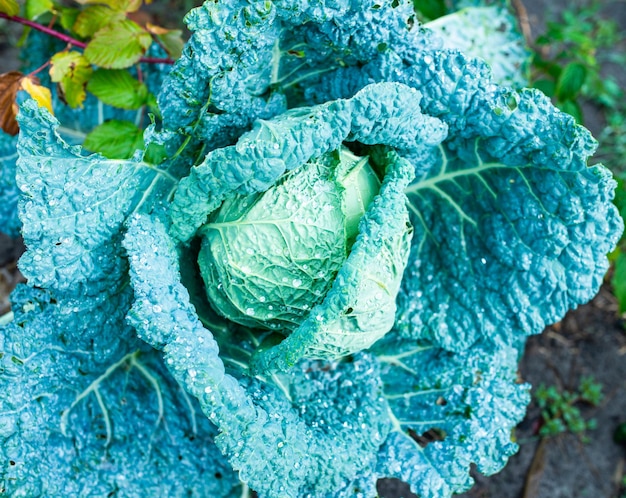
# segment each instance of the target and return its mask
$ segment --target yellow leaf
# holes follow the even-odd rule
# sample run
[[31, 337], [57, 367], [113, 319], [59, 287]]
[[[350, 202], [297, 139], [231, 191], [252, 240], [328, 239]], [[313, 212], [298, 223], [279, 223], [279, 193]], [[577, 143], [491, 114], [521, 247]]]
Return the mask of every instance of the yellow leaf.
[[16, 0], [0, 0], [0, 12], [6, 14], [10, 16], [15, 16], [19, 14], [20, 7]]
[[26, 75], [21, 81], [21, 89], [27, 92], [39, 105], [41, 107], [46, 107], [52, 115], [53, 113], [50, 90], [46, 87], [39, 85], [35, 78]]
[[63, 101], [73, 108], [81, 107], [86, 97], [85, 87], [93, 72], [93, 69], [85, 57], [80, 53], [76, 51], [65, 51], [55, 54], [51, 59], [50, 76], [52, 81], [59, 84], [58, 88], [60, 91], [59, 95]]
[[6, 133], [12, 135], [16, 135], [19, 130], [16, 119], [17, 111], [16, 99], [20, 86], [20, 82], [23, 77], [22, 73], [15, 71], [0, 75], [0, 128]]

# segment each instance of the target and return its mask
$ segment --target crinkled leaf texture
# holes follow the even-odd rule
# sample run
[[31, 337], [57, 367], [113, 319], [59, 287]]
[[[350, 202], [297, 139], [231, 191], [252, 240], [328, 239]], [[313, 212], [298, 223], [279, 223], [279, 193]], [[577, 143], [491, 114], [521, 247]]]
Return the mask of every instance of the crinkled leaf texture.
[[19, 192], [15, 180], [15, 175], [17, 156], [16, 146], [17, 138], [0, 131], [0, 232], [13, 237], [18, 236], [21, 224], [17, 215], [17, 205]]
[[258, 2], [234, 0], [227, 3], [208, 2], [187, 14], [186, 23], [193, 34], [159, 96], [165, 128], [194, 138], [215, 147], [231, 143], [257, 119], [266, 119], [287, 110], [286, 94], [289, 94], [289, 107], [297, 107], [309, 77], [327, 72], [344, 65], [354, 66], [369, 61], [387, 47], [413, 47], [431, 45], [431, 38], [416, 26], [411, 30], [406, 21], [414, 16], [412, 3], [407, 0], [358, 0], [316, 1], [289, 0]]
[[[218, 346], [210, 330], [202, 326], [180, 280], [177, 251], [162, 222], [147, 216], [136, 215], [131, 219], [124, 243], [131, 261], [131, 280], [136, 298], [128, 317], [143, 340], [164, 351], [166, 364], [176, 379], [198, 398], [205, 413], [221, 431], [215, 441], [244, 481], [264, 497], [337, 496], [373, 496], [376, 478], [390, 476], [405, 478], [426, 497], [441, 497], [467, 488], [471, 483], [468, 473], [469, 463], [477, 463], [484, 472], [498, 471], [515, 448], [509, 433], [523, 415], [528, 398], [526, 387], [515, 385], [516, 351], [478, 348], [456, 356], [431, 346], [410, 349], [395, 337], [376, 348], [377, 357], [363, 353], [339, 362], [302, 361], [287, 373], [256, 377], [240, 376], [227, 355], [218, 356]], [[413, 439], [410, 432], [431, 429], [433, 425], [448, 432], [450, 437], [423, 450]], [[436, 396], [444, 397], [448, 403], [443, 409]]]
[[[406, 479], [422, 496], [437, 498], [467, 489], [469, 463], [488, 473], [498, 470], [513, 450], [509, 431], [522, 416], [526, 387], [515, 384], [514, 351], [509, 348], [593, 295], [607, 266], [604, 254], [614, 246], [623, 226], [610, 202], [613, 184], [604, 168], [585, 166], [595, 144], [587, 133], [535, 91], [514, 92], [491, 83], [488, 66], [453, 51], [435, 51], [436, 41], [411, 23], [411, 3], [396, 0], [235, 2], [208, 3], [188, 16], [194, 35], [160, 95], [166, 133], [154, 138], [179, 154], [167, 163], [181, 171], [199, 164], [179, 187], [174, 208], [165, 203], [176, 179], [143, 164], [140, 158], [119, 162], [83, 155], [54, 136], [54, 120], [32, 106], [24, 105], [19, 179], [28, 251], [21, 264], [33, 283], [81, 296], [110, 296], [109, 313], [95, 314], [91, 325], [99, 327], [111, 313], [125, 314], [130, 304], [115, 298], [127, 284], [128, 262], [134, 299], [128, 318], [142, 340], [163, 351], [168, 372], [198, 401], [204, 413], [218, 428], [217, 444], [242, 479], [263, 496], [373, 496], [377, 477], [394, 476]], [[290, 348], [252, 372], [251, 363], [260, 341], [247, 330], [207, 319], [200, 304], [196, 310], [179, 275], [178, 260], [188, 258], [180, 241], [188, 241], [226, 195], [266, 189], [285, 171], [345, 140], [358, 140], [389, 159], [390, 171], [404, 171], [408, 161], [415, 179], [405, 191], [414, 232], [407, 268], [401, 284], [395, 330], [375, 350], [332, 361], [299, 360]], [[71, 438], [87, 401], [103, 427], [104, 446], [115, 444], [115, 430], [108, 436], [99, 397], [117, 394], [108, 389], [73, 402], [86, 386], [81, 383], [64, 402], [63, 430]], [[354, 114], [347, 100], [374, 82], [402, 83], [420, 92], [404, 91], [404, 101], [388, 96]], [[157, 360], [146, 352], [123, 362], [133, 386], [154, 386], [135, 364], [138, 358], [152, 374], [166, 376]], [[56, 318], [71, 325], [91, 318], [88, 304], [79, 301]], [[233, 143], [249, 128], [254, 129], [234, 146], [211, 151], [210, 158], [248, 158], [206, 168], [205, 152]], [[108, 327], [102, 349], [96, 342], [92, 350], [109, 358], [108, 340], [127, 336], [120, 325]], [[389, 106], [405, 113], [393, 126], [375, 127]], [[303, 115], [314, 111], [315, 133], [298, 132]], [[75, 365], [57, 361], [49, 368], [79, 377]], [[320, 103], [320, 108], [290, 111], [276, 121], [268, 121], [287, 108]], [[68, 336], [67, 349], [85, 351], [80, 337]], [[399, 131], [416, 116], [414, 134], [407, 137]], [[11, 444], [28, 444], [30, 435], [19, 433]], [[125, 350], [105, 365], [104, 371], [133, 350]], [[259, 156], [247, 156], [242, 146], [255, 145]], [[373, 216], [363, 221], [362, 240], [372, 234], [367, 227]], [[294, 351], [310, 353], [298, 339]], [[376, 262], [363, 258], [356, 268]], [[39, 479], [25, 470], [25, 480]], [[277, 122], [282, 134], [272, 136]], [[273, 370], [292, 366], [282, 374]]]
[[529, 386], [516, 383], [518, 350], [510, 347], [495, 348], [489, 344], [480, 343], [460, 353], [453, 354], [432, 345], [420, 345], [391, 334], [375, 346], [374, 351], [380, 363], [385, 396], [389, 408], [392, 430], [385, 444], [380, 450], [378, 472], [383, 476], [392, 476], [410, 483], [414, 492], [423, 497], [447, 496], [470, 488], [473, 482], [468, 472], [469, 464], [474, 463], [481, 474], [489, 475], [499, 472], [519, 447], [512, 441], [511, 428], [524, 417], [526, 406], [530, 400]]
[[0, 328], [0, 488], [0, 494], [13, 497], [90, 496], [158, 497], [163, 496], [230, 497], [238, 493], [239, 481], [214, 444], [215, 429], [199, 411], [197, 401], [189, 397], [165, 369], [160, 355], [137, 339], [123, 318], [133, 294], [127, 291], [97, 299], [65, 299], [48, 292], [23, 286], [12, 294], [14, 317], [11, 323]]
[[[546, 325], [560, 320], [568, 310], [591, 299], [598, 290], [608, 266], [606, 255], [615, 246], [624, 225], [612, 201], [615, 184], [609, 171], [600, 165], [588, 167], [587, 162], [596, 145], [588, 130], [576, 125], [572, 117], [557, 110], [543, 94], [529, 89], [515, 94], [500, 88], [490, 88], [472, 93], [473, 97], [460, 112], [438, 92], [439, 105], [449, 104], [451, 113], [444, 118], [451, 130], [449, 137], [428, 161], [422, 162], [423, 170], [407, 190], [416, 231], [411, 255], [399, 300], [398, 327], [404, 335], [434, 341], [451, 350], [459, 351], [484, 338], [503, 344], [511, 344], [524, 335], [539, 333]], [[462, 78], [456, 92], [466, 83]], [[472, 73], [473, 65], [465, 67]]]
[[129, 213], [138, 208], [149, 199], [157, 197], [161, 189], [172, 181], [170, 176], [142, 161], [139, 154], [130, 160], [111, 160], [97, 154], [83, 156], [80, 146], [69, 146], [57, 133], [58, 121], [48, 113], [38, 108], [33, 101], [27, 101], [21, 107], [20, 115], [21, 132], [18, 148], [17, 184], [21, 190], [20, 217], [24, 225], [22, 234], [29, 250], [22, 258], [20, 264], [23, 273], [33, 285], [65, 291], [73, 289], [84, 295], [95, 295], [122, 282], [126, 273], [126, 264], [121, 256], [119, 243], [122, 225]]

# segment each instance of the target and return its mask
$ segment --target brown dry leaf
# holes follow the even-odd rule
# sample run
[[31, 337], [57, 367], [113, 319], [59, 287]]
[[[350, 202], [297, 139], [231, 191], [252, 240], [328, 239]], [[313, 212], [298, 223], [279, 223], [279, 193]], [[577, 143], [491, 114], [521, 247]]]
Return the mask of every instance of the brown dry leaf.
[[40, 85], [39, 79], [33, 76], [26, 76], [17, 71], [12, 71], [0, 75], [0, 127], [6, 134], [15, 135], [19, 132], [18, 124], [16, 119], [19, 109], [16, 102], [17, 94], [20, 90], [26, 91], [32, 98], [36, 100], [41, 107], [46, 107], [52, 114], [51, 94], [49, 89]]
[[23, 73], [16, 71], [12, 71], [0, 75], [0, 127], [6, 133], [12, 135], [16, 135], [19, 130], [16, 119], [18, 108], [16, 101], [17, 93], [21, 87], [21, 81], [23, 77]]

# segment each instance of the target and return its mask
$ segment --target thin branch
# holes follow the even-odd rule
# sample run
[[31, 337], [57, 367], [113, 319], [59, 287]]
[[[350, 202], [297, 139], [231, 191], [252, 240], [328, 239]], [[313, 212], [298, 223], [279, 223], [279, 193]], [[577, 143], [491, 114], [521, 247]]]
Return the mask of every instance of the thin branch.
[[[12, 22], [15, 22], [32, 28], [53, 37], [61, 40], [71, 45], [82, 49], [86, 48], [87, 44], [53, 29], [30, 20], [17, 16], [11, 16], [0, 12], [0, 17]], [[142, 63], [163, 64], [174, 64], [175, 61], [169, 58], [143, 57], [138, 61]]]
[[42, 32], [48, 35], [59, 39], [69, 44], [83, 49], [86, 47], [86, 43], [82, 42], [60, 32], [24, 18], [17, 16], [11, 16], [4, 13], [0, 13], [0, 17], [8, 20], [12, 22], [16, 22]]
[[46, 62], [41, 66], [30, 73], [29, 76], [34, 76], [36, 75], [46, 68], [51, 64], [50, 60], [49, 60]]

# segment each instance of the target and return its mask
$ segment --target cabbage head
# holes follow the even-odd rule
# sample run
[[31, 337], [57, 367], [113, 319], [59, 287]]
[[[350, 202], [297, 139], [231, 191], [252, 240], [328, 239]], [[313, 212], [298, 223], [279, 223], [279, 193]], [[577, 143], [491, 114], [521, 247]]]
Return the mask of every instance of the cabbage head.
[[288, 332], [300, 325], [312, 308], [321, 302], [329, 290], [337, 273], [345, 261], [356, 238], [360, 221], [380, 187], [380, 180], [366, 157], [360, 159], [344, 147], [320, 156], [285, 174], [267, 191], [246, 196], [238, 195], [226, 199], [214, 216], [200, 230], [203, 245], [199, 255], [199, 264], [209, 301], [216, 311], [232, 321], [252, 327], [268, 328]]

